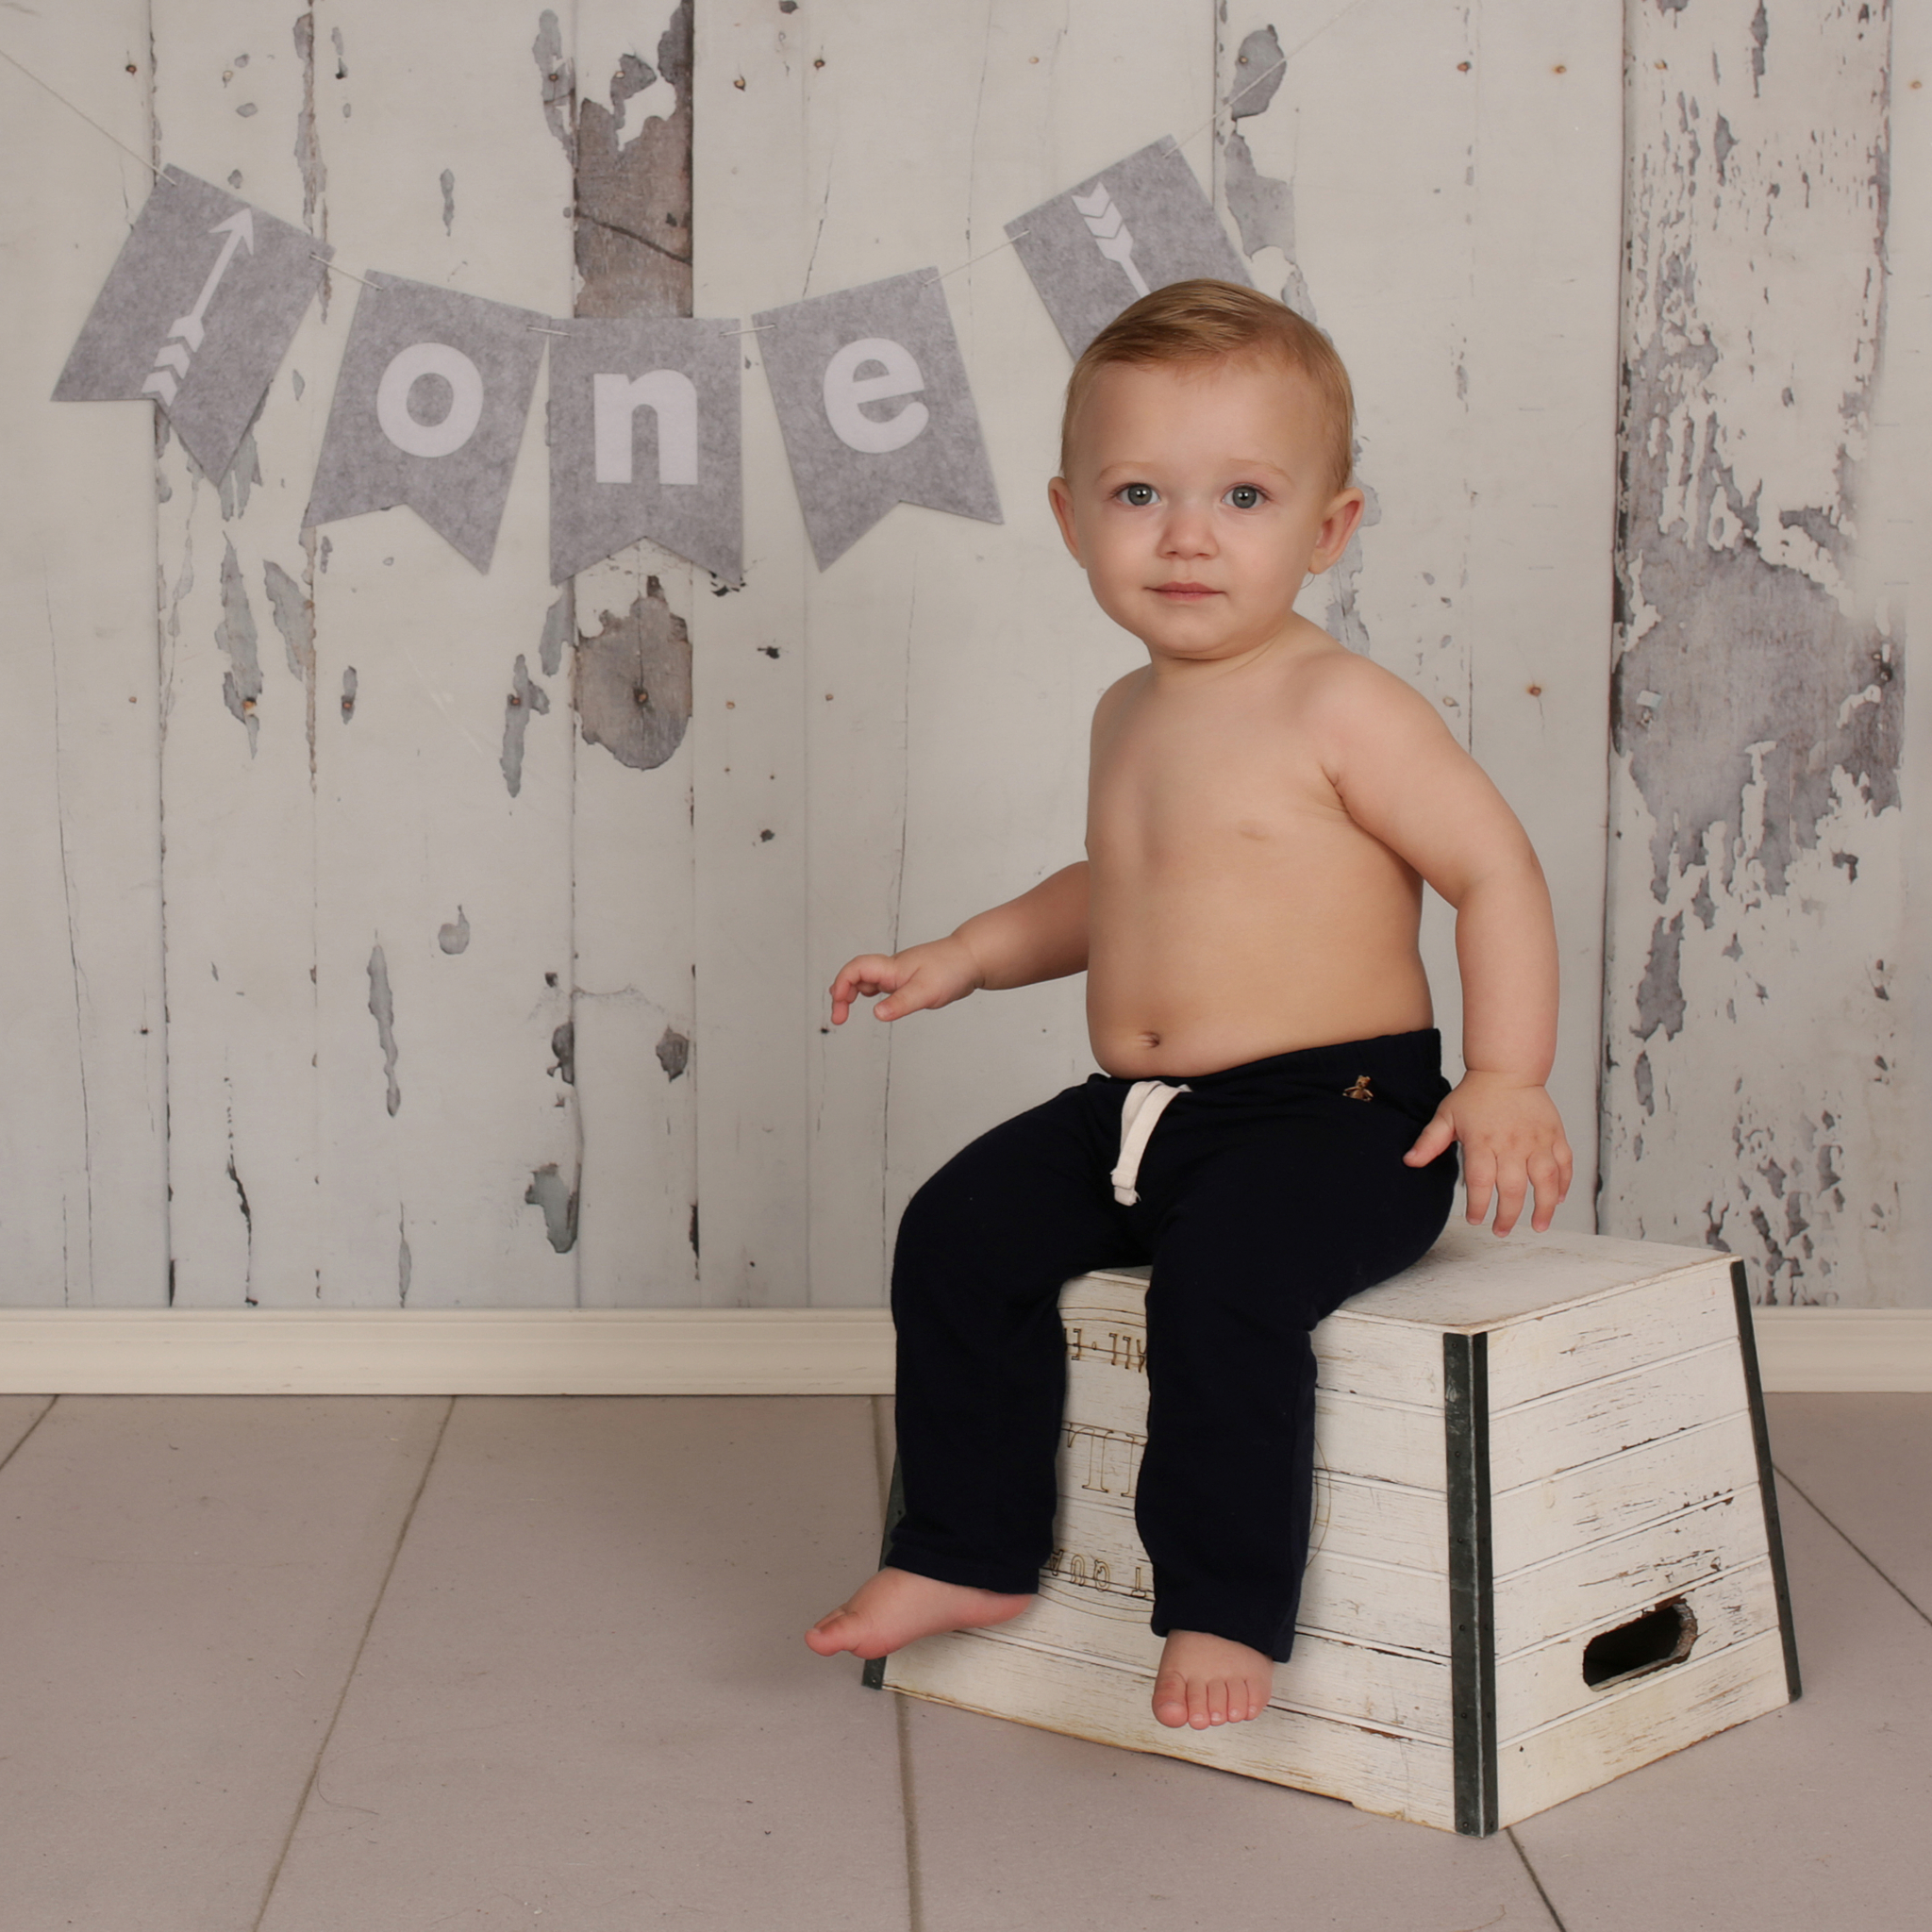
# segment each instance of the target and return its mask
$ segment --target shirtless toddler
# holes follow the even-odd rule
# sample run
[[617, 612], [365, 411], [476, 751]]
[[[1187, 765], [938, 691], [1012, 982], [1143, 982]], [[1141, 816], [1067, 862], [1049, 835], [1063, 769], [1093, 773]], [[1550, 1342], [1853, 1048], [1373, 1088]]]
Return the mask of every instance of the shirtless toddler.
[[[899, 1446], [907, 1506], [884, 1568], [806, 1636], [814, 1651], [879, 1657], [926, 1633], [1001, 1623], [1026, 1608], [1051, 1545], [1064, 1372], [1058, 1286], [1091, 1268], [1149, 1260], [1149, 1425], [1135, 1509], [1155, 1574], [1154, 1631], [1167, 1639], [1152, 1703], [1160, 1724], [1199, 1727], [1257, 1717], [1291, 1644], [1310, 1526], [1315, 1368], [1307, 1332], [1346, 1297], [1407, 1267], [1433, 1244], [1451, 1208], [1458, 1142], [1471, 1223], [1547, 1227], [1571, 1181], [1572, 1157], [1544, 1085], [1554, 1056], [1558, 959], [1547, 891], [1529, 841], [1503, 799], [1418, 692], [1295, 614], [1302, 585], [1340, 558], [1360, 520], [1348, 379], [1325, 337], [1277, 302], [1226, 282], [1191, 281], [1158, 290], [1124, 312], [1082, 354], [1070, 383], [1052, 510], [1102, 609], [1144, 643], [1150, 659], [1102, 695], [1091, 726], [1087, 858], [940, 940], [848, 962], [830, 989], [835, 1024], [864, 996], [888, 1022], [989, 990], [1086, 972], [1090, 1040], [1103, 1073], [973, 1142], [908, 1205], [893, 1267]], [[1424, 880], [1456, 908], [1466, 1076], [1448, 1091], [1417, 940]]]

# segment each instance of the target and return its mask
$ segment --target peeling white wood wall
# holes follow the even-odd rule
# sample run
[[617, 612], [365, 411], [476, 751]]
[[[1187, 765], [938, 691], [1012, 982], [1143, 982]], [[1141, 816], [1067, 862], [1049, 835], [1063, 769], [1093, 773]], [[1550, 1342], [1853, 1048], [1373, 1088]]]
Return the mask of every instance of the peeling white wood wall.
[[1897, 343], [1924, 344], [1924, 308], [1900, 315], [1887, 263], [1923, 229], [1924, 172], [1893, 169], [1891, 106], [1921, 119], [1924, 72], [1894, 65], [1890, 10], [1881, 0], [1666, 0], [1630, 7], [1630, 128], [1608, 954], [1604, 1226], [1618, 1232], [1726, 1246], [1754, 1259], [1765, 1299], [1779, 1303], [1924, 1304], [1932, 1285], [1906, 1228], [1919, 1007], [1907, 920], [1905, 623], [1914, 529], [1907, 478], [1873, 467], [1880, 390]]
[[[1054, 13], [1013, 0], [909, 9], [892, 0], [697, 0], [692, 75], [671, 5], [327, 1], [273, 15], [239, 0], [108, 0], [0, 21], [0, 45], [134, 148], [221, 182], [334, 244], [337, 260], [230, 477], [212, 484], [133, 406], [44, 402], [149, 175], [10, 68], [0, 67], [8, 368], [0, 555], [13, 702], [6, 710], [8, 1199], [0, 1208], [0, 1300], [21, 1305], [597, 1306], [876, 1303], [897, 1211], [917, 1182], [969, 1135], [1089, 1071], [1077, 982], [978, 998], [904, 1026], [826, 1029], [823, 987], [849, 953], [939, 932], [1078, 854], [1087, 712], [1139, 649], [1094, 610], [1045, 513], [1065, 352], [1001, 233], [1004, 221], [1163, 133], [1177, 136], [1268, 289], [1286, 292], [1333, 332], [1356, 376], [1374, 526], [1305, 607], [1432, 695], [1530, 823], [1557, 892], [1567, 997], [1557, 1091], [1584, 1162], [1567, 1221], [1590, 1225], [1603, 1014], [1608, 1012], [1606, 1225], [1698, 1241], [1709, 1195], [1748, 1254], [1763, 1164], [1829, 1113], [1880, 1191], [1899, 1177], [1886, 1090], [1824, 1076], [1823, 1051], [1898, 1057], [1854, 952], [1897, 963], [1903, 858], [1894, 791], [1813, 786], [1715, 880], [1706, 932], [1688, 817], [1737, 771], [1730, 837], [1782, 769], [1749, 750], [1812, 716], [1733, 636], [1738, 558], [1808, 610], [1831, 602], [1847, 667], [1900, 620], [1871, 588], [1873, 511], [1849, 538], [1838, 388], [1867, 399], [1882, 319], [1863, 278], [1884, 211], [1858, 202], [1857, 170], [1885, 146], [1886, 17], [1842, 7], [1777, 8], [1754, 77], [1751, 0], [1632, 0], [1625, 20], [1588, 0], [1074, 0]], [[1007, 516], [997, 527], [901, 507], [823, 576], [811, 565], [755, 346], [745, 341], [746, 588], [731, 594], [647, 545], [551, 591], [541, 385], [491, 573], [482, 577], [406, 510], [299, 528], [356, 284], [376, 267], [548, 312], [738, 314], [928, 264], [943, 271]], [[1674, 536], [1661, 501], [1624, 503], [1625, 606], [1707, 625], [1700, 758], [1654, 736], [1680, 688], [1644, 670], [1663, 712], [1619, 709], [1609, 965], [1604, 923], [1625, 104], [1631, 123], [1625, 431], [1707, 421], [1696, 477], [1769, 478], [1754, 539], [1718, 520]], [[1915, 1298], [1836, 1208], [1807, 1232], [1843, 1300]], [[1776, 351], [1806, 375], [1789, 436], [1736, 329], [1769, 283]], [[1896, 677], [1868, 700], [1804, 742], [1898, 748]], [[1748, 970], [1787, 1004], [1733, 1026], [1722, 980]], [[1731, 1087], [1748, 1072], [1762, 1155], [1730, 1153]], [[1452, 1041], [1457, 1011], [1444, 922], [1431, 921], [1431, 966]], [[1767, 194], [1779, 167], [1809, 168], [1821, 208]], [[1678, 960], [1681, 1026], [1651, 939], [1659, 920]], [[1831, 907], [1830, 958], [1790, 955]], [[1725, 116], [1724, 208], [1709, 193], [1719, 112]], [[1653, 898], [1652, 820], [1667, 830], [1662, 900]]]

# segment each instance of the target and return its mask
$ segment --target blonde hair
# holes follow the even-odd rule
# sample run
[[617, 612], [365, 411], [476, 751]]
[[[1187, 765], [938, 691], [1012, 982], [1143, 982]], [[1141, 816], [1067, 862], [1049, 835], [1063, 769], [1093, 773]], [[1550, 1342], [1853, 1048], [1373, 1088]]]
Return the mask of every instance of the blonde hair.
[[1267, 356], [1306, 375], [1314, 387], [1326, 420], [1326, 446], [1332, 488], [1345, 488], [1353, 467], [1354, 408], [1351, 384], [1344, 366], [1326, 334], [1284, 304], [1251, 288], [1217, 279], [1196, 278], [1172, 283], [1137, 300], [1096, 335], [1077, 359], [1068, 384], [1061, 431], [1061, 475], [1067, 473], [1073, 421], [1099, 372], [1112, 363], [1145, 365], [1203, 363], [1241, 354]]

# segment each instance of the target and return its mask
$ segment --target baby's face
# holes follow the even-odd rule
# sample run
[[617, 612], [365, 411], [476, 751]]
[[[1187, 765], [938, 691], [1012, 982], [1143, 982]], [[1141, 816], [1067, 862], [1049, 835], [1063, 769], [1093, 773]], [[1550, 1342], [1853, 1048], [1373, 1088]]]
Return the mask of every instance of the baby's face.
[[1325, 425], [1317, 392], [1307, 377], [1270, 358], [1244, 355], [1204, 364], [1108, 365], [1098, 373], [1074, 421], [1068, 477], [1054, 479], [1049, 491], [1064, 536], [1102, 608], [1160, 658], [1226, 658], [1262, 647], [1291, 625], [1293, 602], [1308, 575], [1326, 569], [1341, 552], [1360, 517], [1361, 491], [1335, 489], [1327, 468]]

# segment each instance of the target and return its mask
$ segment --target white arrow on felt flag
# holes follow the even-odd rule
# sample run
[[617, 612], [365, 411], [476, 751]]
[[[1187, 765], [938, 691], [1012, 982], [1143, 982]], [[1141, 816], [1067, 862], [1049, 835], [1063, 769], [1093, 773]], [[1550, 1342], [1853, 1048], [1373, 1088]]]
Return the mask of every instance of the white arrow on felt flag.
[[1102, 181], [1087, 197], [1074, 192], [1069, 197], [1081, 214], [1102, 256], [1116, 262], [1124, 271], [1137, 295], [1146, 295], [1150, 290], [1133, 258], [1134, 238], [1124, 225], [1124, 220]]
[[158, 397], [164, 406], [171, 404], [178, 391], [179, 380], [188, 377], [192, 350], [198, 349], [205, 336], [204, 317], [215, 291], [238, 250], [245, 245], [252, 254], [254, 245], [252, 209], [245, 207], [208, 232], [228, 236], [191, 313], [174, 322], [168, 338], [140, 392]]
[[209, 231], [214, 234], [227, 233], [228, 237], [192, 310], [187, 315], [175, 321], [169, 332], [171, 339], [184, 339], [193, 350], [200, 348], [205, 333], [203, 319], [215, 291], [239, 248], [245, 245], [252, 254], [254, 245], [252, 209], [245, 207]]

